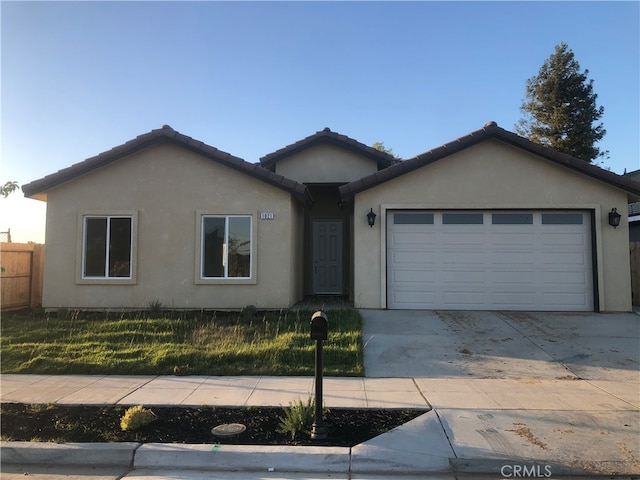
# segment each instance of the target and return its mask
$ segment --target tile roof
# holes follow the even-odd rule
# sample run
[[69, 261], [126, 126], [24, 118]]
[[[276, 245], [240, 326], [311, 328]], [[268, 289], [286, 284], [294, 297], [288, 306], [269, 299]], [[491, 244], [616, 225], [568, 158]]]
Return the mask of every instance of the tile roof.
[[363, 191], [442, 159], [450, 155], [489, 139], [496, 139], [518, 147], [585, 175], [589, 176], [623, 190], [635, 197], [640, 197], [640, 182], [634, 181], [627, 177], [616, 174], [582, 160], [530, 141], [498, 126], [496, 122], [488, 122], [484, 127], [434, 149], [418, 155], [358, 180], [339, 187], [341, 199], [346, 200]]
[[376, 161], [380, 170], [401, 161], [394, 156], [368, 146], [344, 135], [333, 132], [327, 127], [316, 133], [296, 142], [264, 156], [260, 159], [260, 163], [263, 167], [272, 168], [275, 163], [283, 158], [294, 154], [310, 146], [325, 143], [336, 145], [366, 156]]
[[169, 125], [165, 125], [161, 128], [153, 130], [114, 148], [42, 178], [21, 186], [25, 196], [44, 199], [48, 190], [144, 149], [163, 142], [169, 142], [175, 144], [277, 187], [289, 192], [296, 198], [306, 204], [312, 204], [312, 199], [306, 186], [270, 171], [257, 164], [253, 164], [175, 131]]

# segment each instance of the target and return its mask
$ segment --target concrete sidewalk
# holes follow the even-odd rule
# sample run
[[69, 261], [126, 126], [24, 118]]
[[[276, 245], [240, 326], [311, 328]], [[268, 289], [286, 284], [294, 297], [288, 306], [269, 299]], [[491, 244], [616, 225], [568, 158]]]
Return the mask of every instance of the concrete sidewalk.
[[[123, 478], [150, 478], [168, 470], [215, 471], [242, 470], [333, 474], [333, 478], [364, 478], [371, 475], [453, 475], [459, 473], [487, 474], [489, 478], [513, 476], [514, 470], [554, 475], [640, 475], [640, 392], [637, 382], [618, 382], [548, 379], [432, 378], [328, 378], [323, 383], [327, 407], [370, 408], [425, 408], [425, 414], [392, 431], [351, 448], [323, 447], [222, 446], [208, 445], [151, 444], [67, 445], [3, 442], [2, 447], [2, 464], [27, 465], [66, 463], [73, 465], [105, 464], [133, 471]], [[1, 402], [80, 404], [215, 406], [280, 406], [313, 393], [313, 379], [308, 377], [174, 377], [1, 375]]]

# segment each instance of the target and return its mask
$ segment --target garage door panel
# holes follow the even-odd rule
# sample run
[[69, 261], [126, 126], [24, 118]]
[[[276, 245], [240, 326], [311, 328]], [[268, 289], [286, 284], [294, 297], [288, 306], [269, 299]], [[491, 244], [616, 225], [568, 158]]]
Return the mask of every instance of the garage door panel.
[[554, 252], [546, 252], [544, 256], [540, 260], [547, 265], [562, 265], [566, 267], [575, 266], [584, 267], [588, 263], [588, 259], [580, 252], [572, 252], [568, 251], [564, 252], [560, 251]]
[[536, 263], [536, 256], [535, 252], [525, 251], [505, 251], [499, 252], [491, 252], [488, 257], [489, 263], [495, 265], [508, 265], [524, 267], [525, 266], [530, 266]]
[[441, 281], [445, 283], [467, 284], [480, 283], [485, 283], [485, 271], [477, 271], [461, 270], [457, 271], [453, 270], [446, 270], [448, 271], [443, 271], [441, 276], [439, 276]]
[[545, 305], [550, 305], [558, 310], [565, 310], [569, 309], [574, 310], [579, 310], [586, 300], [586, 295], [583, 293], [564, 293], [550, 292], [543, 295]]
[[408, 308], [435, 308], [437, 295], [434, 293], [420, 291], [416, 292], [408, 291], [402, 291], [404, 292], [399, 292], [394, 295], [394, 301], [399, 304], [413, 305]]
[[456, 265], [463, 269], [471, 265], [484, 265], [484, 260], [481, 256], [482, 251], [478, 250], [466, 251], [456, 250], [449, 248], [444, 248], [442, 251], [441, 260], [441, 264], [449, 267], [453, 265]]
[[486, 240], [484, 235], [476, 233], [463, 232], [459, 232], [459, 233], [442, 235], [439, 240], [443, 245], [454, 246], [484, 247]]
[[437, 259], [437, 255], [433, 252], [407, 251], [400, 252], [395, 252], [392, 254], [393, 260], [396, 264], [401, 266], [401, 269], [403, 264], [416, 265], [423, 265], [427, 266], [436, 264]]
[[388, 216], [387, 271], [388, 308], [477, 309], [542, 310], [593, 310], [593, 274], [591, 260], [591, 240], [589, 212], [539, 212], [506, 214], [502, 211], [496, 215], [492, 212], [483, 212], [481, 224], [477, 214], [470, 214], [479, 222], [474, 224], [442, 224], [443, 214], [436, 212], [426, 213], [432, 224], [395, 225]]
[[500, 270], [501, 271], [491, 270], [491, 276], [495, 285], [501, 285], [505, 284], [514, 286], [514, 288], [520, 285], [532, 286], [536, 283], [535, 275], [525, 274], [519, 270], [508, 271]]
[[435, 235], [435, 233], [421, 232], [395, 232], [391, 239], [391, 245], [422, 245], [425, 243], [433, 243]]
[[436, 282], [438, 278], [431, 271], [427, 271], [417, 269], [413, 270], [402, 270], [394, 272], [392, 278], [393, 284], [404, 283], [412, 284], [413, 283]]
[[519, 233], [515, 234], [511, 233], [502, 234], [491, 232], [489, 238], [489, 244], [499, 248], [521, 248], [530, 246], [531, 244], [530, 234], [524, 233]]
[[582, 271], [577, 271], [573, 272], [569, 271], [558, 271], [556, 272], [547, 272], [545, 283], [545, 285], [558, 285], [562, 286], [577, 285], [583, 288], [589, 284], [590, 280], [586, 274]]
[[443, 306], [446, 308], [450, 308], [454, 309], [458, 305], [476, 308], [483, 308], [485, 305], [485, 297], [484, 292], [475, 291], [477, 292], [447, 292], [443, 293], [442, 298]]
[[582, 247], [586, 244], [583, 232], [568, 233], [552, 232], [543, 232], [542, 237], [541, 235], [542, 244], [546, 246], [556, 246], [565, 245], [573, 247], [577, 246]]
[[531, 292], [497, 292], [492, 295], [492, 304], [498, 306], [503, 309], [511, 309], [520, 308], [524, 306], [528, 307], [528, 309], [534, 309], [536, 304], [536, 295]]

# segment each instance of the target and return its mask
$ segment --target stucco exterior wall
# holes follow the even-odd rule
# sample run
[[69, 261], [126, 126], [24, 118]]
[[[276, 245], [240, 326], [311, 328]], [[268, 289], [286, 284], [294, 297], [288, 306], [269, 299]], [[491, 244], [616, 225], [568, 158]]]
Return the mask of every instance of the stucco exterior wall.
[[[599, 309], [603, 311], [629, 311], [631, 307], [630, 272], [628, 252], [628, 228], [626, 216], [627, 195], [622, 191], [496, 140], [491, 140], [474, 146], [356, 195], [354, 203], [354, 305], [365, 308], [384, 308], [386, 304], [386, 263], [385, 248], [386, 210], [398, 208], [451, 209], [506, 209], [515, 208], [538, 209], [585, 209], [594, 211], [595, 219], [594, 232], [595, 266], [597, 274]], [[619, 227], [614, 229], [608, 225], [608, 212], [614, 207], [624, 215]], [[375, 227], [371, 230], [366, 221], [366, 215], [371, 207], [378, 215]]]
[[[43, 307], [48, 308], [145, 308], [153, 301], [160, 301], [167, 308], [241, 308], [250, 304], [260, 308], [279, 308], [289, 306], [302, 297], [297, 286], [301, 272], [299, 264], [300, 234], [293, 225], [301, 214], [290, 194], [223, 165], [171, 144], [162, 144], [143, 151], [48, 191], [46, 239], [48, 249], [45, 267]], [[81, 277], [82, 215], [87, 214], [123, 212], [135, 212], [137, 223], [134, 239], [137, 252], [135, 281], [122, 285], [107, 281], [83, 283]], [[199, 220], [197, 212], [226, 215], [239, 214], [252, 216], [253, 238], [253, 275], [250, 281], [233, 280], [197, 283], [198, 248], [197, 227]], [[273, 213], [273, 220], [260, 220], [261, 212]]]
[[276, 173], [301, 183], [344, 183], [354, 181], [370, 174], [374, 173], [378, 170], [376, 161], [342, 148], [328, 144], [311, 146], [303, 151], [280, 160], [276, 164]]

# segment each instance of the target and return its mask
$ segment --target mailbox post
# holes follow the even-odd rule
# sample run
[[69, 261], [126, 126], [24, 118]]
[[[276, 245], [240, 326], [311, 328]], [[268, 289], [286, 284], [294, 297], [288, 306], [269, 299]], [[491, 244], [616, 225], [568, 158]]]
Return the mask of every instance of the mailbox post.
[[326, 440], [328, 435], [326, 427], [323, 420], [322, 410], [323, 400], [323, 349], [323, 341], [327, 340], [328, 336], [328, 319], [326, 314], [321, 311], [317, 311], [312, 315], [311, 322], [311, 339], [316, 340], [315, 361], [315, 411], [314, 422], [312, 426], [311, 437], [312, 440]]

